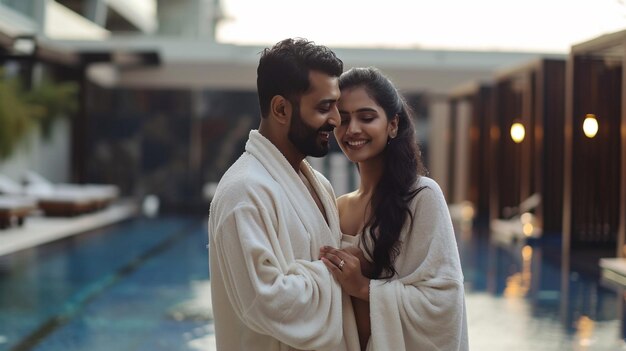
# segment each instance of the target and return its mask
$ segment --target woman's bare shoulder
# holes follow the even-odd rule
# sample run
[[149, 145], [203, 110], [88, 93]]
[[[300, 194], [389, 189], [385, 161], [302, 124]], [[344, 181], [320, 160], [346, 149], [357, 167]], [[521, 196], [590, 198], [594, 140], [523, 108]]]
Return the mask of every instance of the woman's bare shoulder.
[[348, 208], [353, 202], [355, 197], [356, 191], [354, 192], [348, 193], [340, 196], [336, 199], [337, 203], [337, 206], [340, 214], [342, 213], [344, 209]]

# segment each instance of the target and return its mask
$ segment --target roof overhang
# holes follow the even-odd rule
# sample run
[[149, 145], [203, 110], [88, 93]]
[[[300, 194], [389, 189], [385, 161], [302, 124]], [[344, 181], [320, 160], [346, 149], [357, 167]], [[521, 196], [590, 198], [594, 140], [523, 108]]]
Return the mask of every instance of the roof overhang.
[[622, 31], [606, 34], [590, 40], [572, 46], [571, 53], [575, 55], [586, 55], [608, 57], [623, 57], [626, 46], [626, 30], [622, 30]]
[[[256, 90], [256, 70], [260, 53], [265, 48], [260, 46], [241, 46], [216, 43], [209, 40], [146, 36], [135, 36], [114, 36], [103, 42], [93, 41], [63, 41], [62, 44], [70, 46], [76, 51], [82, 53], [115, 52], [135, 52], [148, 50], [158, 52], [160, 66], [135, 65], [119, 72], [119, 84], [125, 86], [153, 88], [161, 88], [200, 89], [205, 88], [251, 90]], [[402, 49], [369, 49], [333, 48], [333, 50], [343, 61], [345, 70], [353, 67], [376, 66], [391, 78], [398, 88], [406, 92], [424, 92], [446, 93], [460, 83], [474, 79], [487, 79], [491, 77], [495, 69], [517, 64], [542, 56], [540, 53], [484, 52]]]

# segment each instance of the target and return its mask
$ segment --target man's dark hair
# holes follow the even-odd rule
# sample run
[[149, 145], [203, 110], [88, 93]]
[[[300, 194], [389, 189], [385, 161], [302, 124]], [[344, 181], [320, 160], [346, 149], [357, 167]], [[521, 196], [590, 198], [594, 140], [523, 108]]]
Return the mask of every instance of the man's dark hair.
[[293, 103], [299, 102], [299, 98], [310, 88], [309, 74], [311, 70], [319, 71], [334, 77], [339, 77], [343, 70], [343, 62], [328, 48], [301, 38], [289, 38], [279, 42], [272, 47], [263, 50], [257, 70], [257, 88], [260, 107], [262, 116], [266, 118], [269, 113], [271, 99], [277, 95], [281, 95]]

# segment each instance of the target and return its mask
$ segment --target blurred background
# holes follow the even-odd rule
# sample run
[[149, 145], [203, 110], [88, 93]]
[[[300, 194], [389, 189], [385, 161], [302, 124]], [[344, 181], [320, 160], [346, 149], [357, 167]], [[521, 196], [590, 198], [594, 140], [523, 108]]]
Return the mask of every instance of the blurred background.
[[[626, 81], [623, 68], [626, 49], [626, 5], [622, 0], [426, 1], [141, 0], [0, 0], [0, 350], [215, 350], [208, 270], [206, 221], [213, 192], [224, 171], [242, 154], [249, 131], [258, 126], [260, 116], [256, 93], [256, 68], [261, 50], [287, 37], [302, 37], [330, 47], [344, 62], [345, 67], [376, 66], [390, 77], [414, 109], [418, 136], [429, 175], [442, 186], [454, 222], [465, 276], [471, 350], [626, 350], [625, 294], [626, 178]], [[330, 179], [338, 196], [358, 186], [358, 172], [333, 142], [328, 157], [308, 160]]]

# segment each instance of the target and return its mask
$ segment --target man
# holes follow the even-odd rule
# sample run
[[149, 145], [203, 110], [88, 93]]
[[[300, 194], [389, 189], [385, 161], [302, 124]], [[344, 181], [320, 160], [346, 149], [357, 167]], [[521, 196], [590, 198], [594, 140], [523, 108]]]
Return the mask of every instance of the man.
[[358, 338], [351, 304], [322, 262], [317, 260], [321, 246], [340, 246], [340, 229], [334, 194], [328, 181], [303, 159], [307, 156], [321, 157], [328, 153], [330, 133], [341, 122], [336, 105], [339, 97], [338, 79], [344, 64], [328, 48], [300, 39], [285, 39], [262, 53], [257, 71], [257, 86], [262, 117], [258, 131], [251, 130], [245, 152], [227, 171], [218, 185], [209, 216], [210, 272], [217, 350], [359, 350]]

